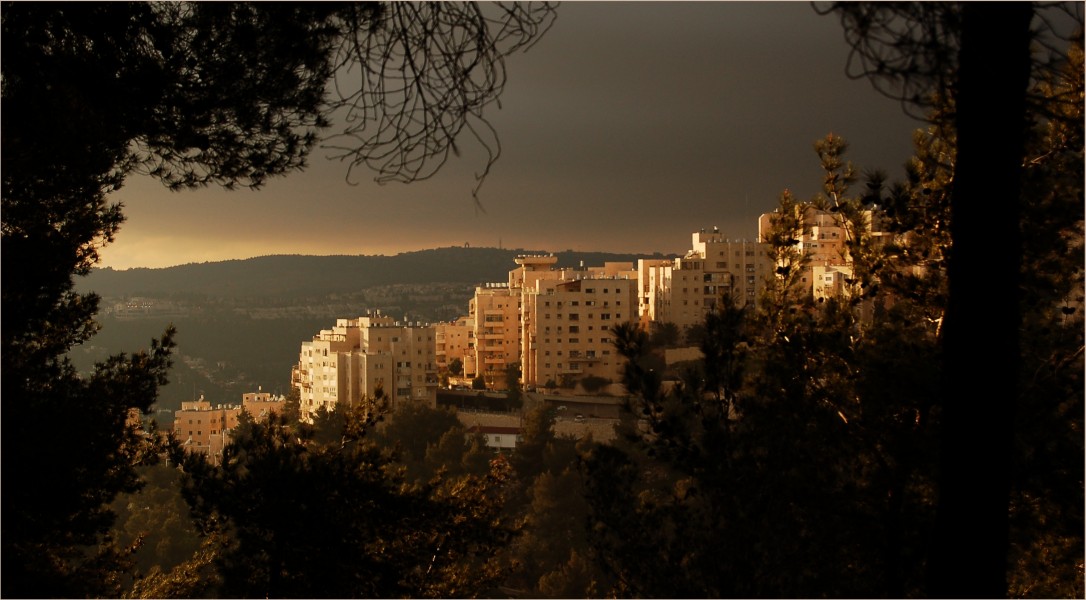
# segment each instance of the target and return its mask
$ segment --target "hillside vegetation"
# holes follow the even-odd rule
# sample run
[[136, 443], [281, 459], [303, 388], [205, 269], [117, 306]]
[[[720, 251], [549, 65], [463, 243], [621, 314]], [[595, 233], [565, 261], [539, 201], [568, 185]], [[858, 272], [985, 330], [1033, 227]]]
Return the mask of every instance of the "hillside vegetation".
[[[480, 283], [505, 281], [509, 270], [515, 267], [514, 258], [522, 254], [549, 254], [539, 250], [449, 247], [403, 253], [396, 255], [320, 256], [278, 255], [239, 260], [189, 264], [159, 269], [141, 268], [125, 270], [97, 269], [77, 284], [82, 291], [94, 291], [105, 297], [143, 296], [160, 297], [206, 296], [216, 298], [255, 299], [279, 298], [285, 300], [349, 293], [373, 286], [399, 284], [428, 284], [442, 282]], [[635, 261], [639, 258], [663, 258], [661, 254], [641, 255], [567, 251], [556, 253], [559, 267], [574, 267], [580, 264], [597, 265], [609, 261]]]
[[[83, 292], [93, 291], [102, 296], [101, 332], [86, 344], [75, 347], [69, 355], [79, 370], [90, 373], [95, 362], [121, 351], [140, 347], [171, 322], [177, 329], [174, 367], [170, 370], [170, 383], [162, 388], [158, 409], [179, 409], [181, 401], [204, 395], [214, 403], [236, 403], [242, 394], [262, 386], [265, 391], [284, 393], [289, 390], [290, 369], [297, 361], [300, 344], [340, 318], [356, 317], [375, 309], [405, 320], [424, 322], [450, 321], [466, 313], [475, 286], [487, 282], [505, 282], [518, 254], [547, 254], [537, 250], [453, 247], [410, 252], [392, 256], [272, 256], [153, 269], [97, 269], [77, 283]], [[663, 256], [564, 251], [556, 254], [560, 268]], [[124, 311], [126, 300], [138, 297], [148, 309]]]

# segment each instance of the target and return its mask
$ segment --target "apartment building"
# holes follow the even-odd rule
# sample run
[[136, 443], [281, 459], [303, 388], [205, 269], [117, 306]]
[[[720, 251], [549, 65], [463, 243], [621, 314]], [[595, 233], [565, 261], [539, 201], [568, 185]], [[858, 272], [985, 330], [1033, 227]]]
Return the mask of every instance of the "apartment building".
[[617, 381], [621, 378], [622, 361], [613, 348], [611, 328], [618, 324], [637, 320], [637, 280], [630, 263], [630, 268], [614, 274], [593, 273], [594, 277], [565, 280], [537, 280], [534, 287], [526, 290], [531, 317], [523, 332], [527, 340], [523, 353], [523, 380], [527, 385], [543, 386], [551, 382], [561, 385], [591, 376]]
[[524, 256], [514, 259], [517, 267], [510, 271], [507, 282], [485, 284], [476, 288], [476, 293], [469, 303], [469, 314], [465, 320], [474, 322], [475, 357], [474, 370], [467, 368], [470, 361], [464, 360], [468, 376], [482, 375], [490, 388], [504, 388], [505, 372], [510, 365], [520, 366], [522, 383], [531, 386], [543, 386], [550, 381], [559, 382], [591, 375], [617, 380], [620, 375], [620, 363], [614, 360], [607, 330], [616, 323], [637, 319], [637, 273], [631, 263], [611, 262], [598, 267], [554, 268], [558, 258], [552, 255]]
[[[800, 282], [816, 298], [838, 297], [847, 293], [846, 280], [852, 277], [852, 259], [848, 251], [849, 232], [843, 224], [839, 214], [820, 210], [808, 205], [804, 207], [804, 231], [800, 238], [797, 248], [807, 256], [808, 262], [800, 276]], [[891, 234], [882, 230], [874, 211], [863, 211], [865, 233], [873, 238], [877, 245], [890, 239]], [[764, 241], [772, 229], [775, 212], [762, 214], [758, 220], [759, 240]]]
[[646, 325], [652, 322], [671, 322], [683, 328], [703, 322], [706, 314], [714, 308], [721, 297], [728, 294], [739, 305], [755, 304], [761, 296], [767, 278], [773, 274], [773, 263], [766, 244], [726, 238], [717, 228], [710, 231], [702, 230], [692, 234], [692, 248], [684, 256], [669, 260], [640, 260], [638, 264], [638, 302], [641, 322]]
[[432, 407], [436, 405], [437, 372], [435, 327], [418, 323], [401, 323], [378, 312], [372, 315], [350, 319], [338, 319], [333, 329], [323, 330], [311, 340], [302, 343], [298, 363], [292, 371], [292, 385], [299, 389], [301, 417], [309, 423], [321, 407], [332, 410], [345, 405], [350, 406], [366, 397], [372, 398], [379, 387], [395, 409], [407, 402], [420, 402]]
[[198, 401], [182, 402], [181, 409], [175, 412], [173, 432], [187, 452], [205, 454], [215, 465], [221, 461], [223, 448], [231, 443], [230, 432], [237, 427], [242, 410], [258, 421], [262, 421], [272, 414], [282, 412], [286, 398], [259, 391], [254, 393], [243, 394], [242, 405], [215, 405], [205, 400], [203, 394]]
[[518, 363], [520, 359], [520, 314], [521, 302], [520, 289], [511, 289], [507, 283], [488, 283], [476, 288], [475, 295], [469, 302], [469, 317], [474, 323], [475, 353], [474, 370], [468, 374], [474, 377], [482, 375], [490, 387], [504, 387], [504, 374], [507, 367]]
[[447, 369], [450, 363], [456, 360], [460, 360], [463, 366], [463, 373], [476, 373], [475, 358], [475, 322], [473, 317], [464, 316], [452, 322], [435, 324], [435, 343], [436, 363], [439, 369]]

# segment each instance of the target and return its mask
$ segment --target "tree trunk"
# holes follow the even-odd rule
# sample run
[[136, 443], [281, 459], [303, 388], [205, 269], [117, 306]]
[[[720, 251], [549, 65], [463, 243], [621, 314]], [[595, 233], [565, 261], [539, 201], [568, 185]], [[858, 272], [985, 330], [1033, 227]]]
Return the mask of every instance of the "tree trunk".
[[945, 357], [938, 512], [929, 567], [929, 595], [936, 597], [1002, 597], [1006, 595], [1009, 476], [1013, 408], [1017, 394], [1019, 355], [1020, 192], [1025, 126], [1025, 98], [1030, 70], [1029, 27], [1033, 12], [1029, 3], [966, 3], [963, 8], [956, 120], [958, 149], [951, 205], [952, 252], [948, 267], [949, 293], [944, 342]]

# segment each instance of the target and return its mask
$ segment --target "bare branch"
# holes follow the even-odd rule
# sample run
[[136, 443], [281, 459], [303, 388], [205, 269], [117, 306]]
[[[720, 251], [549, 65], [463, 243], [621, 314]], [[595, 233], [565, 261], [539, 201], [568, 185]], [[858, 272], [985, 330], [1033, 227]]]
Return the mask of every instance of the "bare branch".
[[450, 152], [458, 154], [457, 139], [466, 128], [487, 152], [487, 164], [477, 176], [474, 198], [501, 151], [497, 136], [483, 115], [484, 108], [497, 101], [506, 84], [505, 56], [531, 47], [554, 23], [556, 4], [498, 3], [492, 6], [452, 3], [397, 3], [386, 4], [376, 16], [353, 13], [344, 16], [344, 38], [335, 56], [336, 73], [326, 116], [338, 115], [346, 125], [325, 139], [322, 147], [332, 151], [330, 157], [349, 163], [347, 178], [351, 181], [357, 166], [374, 170], [377, 182], [428, 180], [447, 162]]

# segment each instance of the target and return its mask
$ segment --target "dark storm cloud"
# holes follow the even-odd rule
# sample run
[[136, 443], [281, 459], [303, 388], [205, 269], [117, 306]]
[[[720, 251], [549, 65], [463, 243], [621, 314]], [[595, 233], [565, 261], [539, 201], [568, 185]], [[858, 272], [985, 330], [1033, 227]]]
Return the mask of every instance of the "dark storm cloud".
[[472, 141], [462, 140], [463, 155], [432, 180], [408, 185], [345, 184], [342, 164], [324, 162], [319, 151], [307, 172], [293, 175], [256, 194], [231, 194], [210, 190], [162, 199], [165, 193], [140, 181], [130, 186], [129, 221], [107, 259], [121, 265], [140, 264], [137, 258], [122, 258], [127, 243], [150, 263], [155, 239], [163, 239], [162, 254], [172, 261], [197, 247], [202, 253], [197, 260], [234, 257], [272, 253], [385, 253], [454, 244], [519, 246], [555, 250], [569, 247], [621, 251], [680, 251], [688, 247], [690, 231], [717, 224], [736, 237], [753, 237], [756, 215], [772, 209], [781, 190], [789, 187], [804, 199], [818, 191], [819, 173], [812, 143], [832, 131], [851, 141], [851, 158], [860, 166], [884, 168], [896, 176], [910, 151], [910, 132], [921, 125], [907, 118], [896, 103], [879, 96], [866, 81], [851, 81], [843, 75], [847, 52], [837, 20], [818, 16], [807, 3], [653, 3], [570, 3], [562, 4], [555, 26], [533, 49], [508, 59], [508, 82], [501, 109], [487, 113], [501, 139], [503, 152], [481, 192], [486, 213], [477, 212], [469, 194], [484, 157]]

